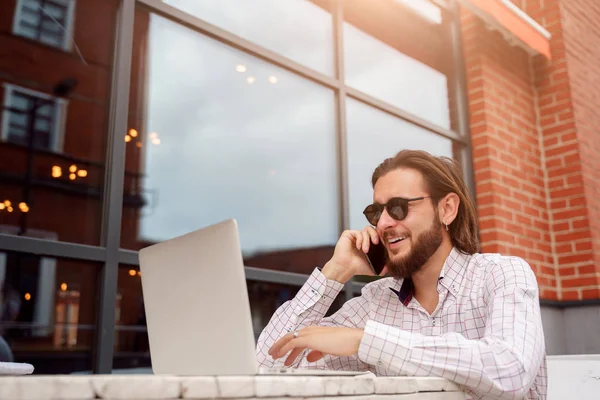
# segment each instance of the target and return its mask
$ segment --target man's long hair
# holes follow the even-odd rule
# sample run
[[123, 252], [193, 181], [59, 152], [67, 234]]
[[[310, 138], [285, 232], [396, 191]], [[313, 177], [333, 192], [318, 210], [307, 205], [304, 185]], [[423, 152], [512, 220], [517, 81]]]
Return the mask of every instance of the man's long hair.
[[463, 253], [472, 254], [479, 252], [480, 247], [478, 222], [476, 208], [463, 179], [461, 169], [456, 161], [447, 157], [436, 157], [424, 151], [414, 150], [402, 150], [396, 156], [384, 160], [375, 170], [372, 176], [372, 183], [373, 189], [378, 180], [387, 173], [400, 168], [409, 168], [419, 171], [423, 176], [434, 206], [445, 196], [450, 193], [455, 193], [459, 198], [460, 202], [458, 212], [454, 221], [448, 225], [448, 231], [453, 245]]

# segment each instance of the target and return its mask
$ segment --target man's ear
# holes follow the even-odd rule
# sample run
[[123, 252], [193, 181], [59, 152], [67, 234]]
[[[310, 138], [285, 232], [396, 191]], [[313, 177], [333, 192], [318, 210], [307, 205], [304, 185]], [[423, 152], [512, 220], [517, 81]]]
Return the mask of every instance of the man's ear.
[[441, 199], [438, 203], [438, 209], [440, 220], [444, 225], [450, 225], [456, 218], [458, 211], [460, 203], [460, 199], [457, 194], [453, 193], [449, 193]]

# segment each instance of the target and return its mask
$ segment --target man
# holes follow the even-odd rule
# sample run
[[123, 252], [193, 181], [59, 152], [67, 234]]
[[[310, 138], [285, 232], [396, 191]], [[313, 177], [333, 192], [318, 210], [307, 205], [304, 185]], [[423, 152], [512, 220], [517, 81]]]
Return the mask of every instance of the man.
[[[331, 259], [321, 270], [315, 269], [297, 295], [278, 309], [260, 336], [257, 345], [257, 361], [263, 366], [293, 365], [298, 367], [346, 370], [369, 370], [379, 375], [439, 376], [455, 382], [473, 399], [545, 399], [547, 388], [545, 349], [536, 279], [529, 265], [521, 258], [479, 253], [476, 211], [458, 167], [452, 160], [433, 156], [425, 152], [404, 150], [378, 166], [372, 177], [374, 203], [363, 211], [371, 225], [361, 231], [346, 231], [341, 235]], [[345, 283], [354, 275], [372, 275], [365, 257], [371, 243], [383, 242], [388, 253], [386, 271], [392, 277], [380, 279], [365, 286], [361, 296], [350, 300], [334, 315], [324, 319], [325, 314]]]

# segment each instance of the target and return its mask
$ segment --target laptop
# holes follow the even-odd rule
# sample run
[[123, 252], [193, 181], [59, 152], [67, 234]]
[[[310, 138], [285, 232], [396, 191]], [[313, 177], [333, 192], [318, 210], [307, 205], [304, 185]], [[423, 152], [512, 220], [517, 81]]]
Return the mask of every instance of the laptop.
[[259, 368], [255, 354], [255, 342], [237, 223], [233, 218], [219, 223], [142, 249], [139, 253], [141, 279], [147, 323], [152, 370], [156, 375], [171, 375], [196, 376], [277, 374], [296, 375], [361, 375], [369, 372], [284, 368]]

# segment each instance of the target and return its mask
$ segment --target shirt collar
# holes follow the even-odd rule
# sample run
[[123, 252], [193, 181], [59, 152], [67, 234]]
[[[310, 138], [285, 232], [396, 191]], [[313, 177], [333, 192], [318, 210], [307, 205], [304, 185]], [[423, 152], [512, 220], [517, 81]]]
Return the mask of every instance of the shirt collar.
[[[463, 253], [453, 247], [443, 266], [438, 279], [439, 283], [455, 296], [457, 296], [468, 262], [471, 256]], [[391, 286], [390, 290], [396, 294], [404, 306], [408, 306], [413, 297], [414, 291], [414, 286], [411, 278], [407, 278], [402, 281], [399, 291]]]

